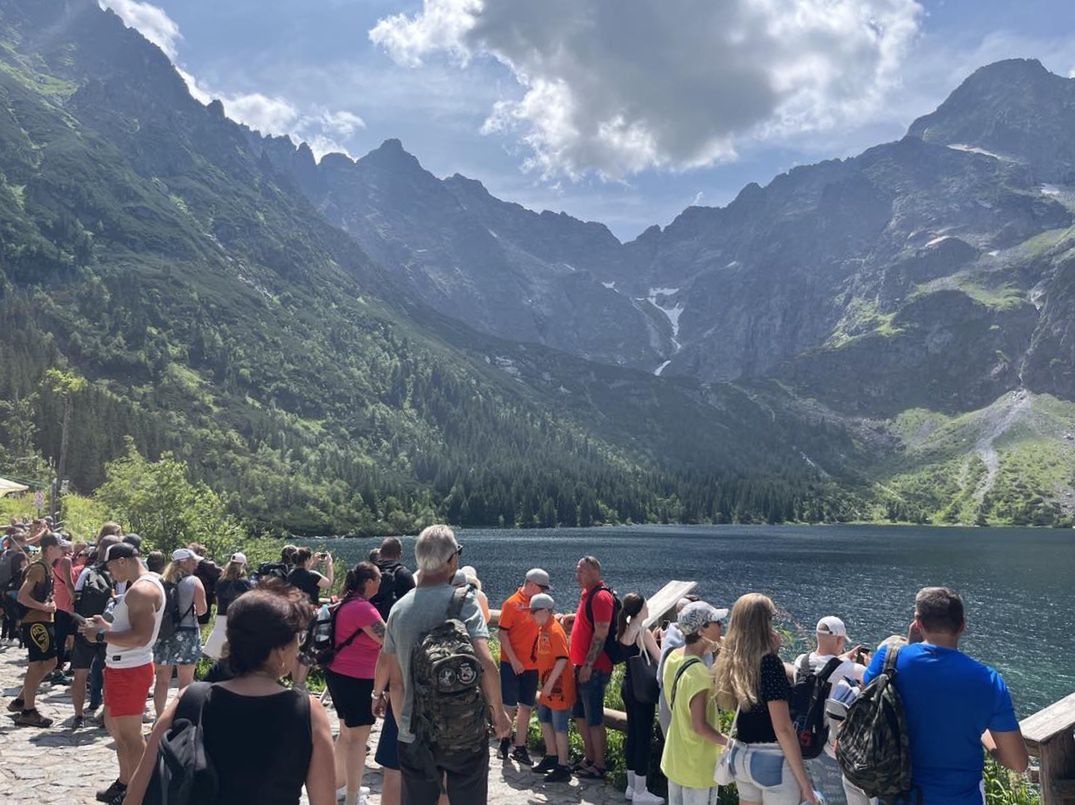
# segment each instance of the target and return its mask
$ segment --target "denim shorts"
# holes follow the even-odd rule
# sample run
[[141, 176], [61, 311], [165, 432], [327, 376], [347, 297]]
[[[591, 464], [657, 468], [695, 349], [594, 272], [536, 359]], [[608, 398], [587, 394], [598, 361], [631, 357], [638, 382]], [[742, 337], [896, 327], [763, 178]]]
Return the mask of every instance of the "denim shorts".
[[575, 667], [577, 696], [572, 715], [577, 719], [585, 718], [588, 726], [595, 727], [603, 725], [604, 721], [604, 704], [605, 692], [611, 676], [608, 672], [593, 670], [590, 680], [584, 683], [578, 680], [579, 667]]
[[505, 707], [512, 708], [519, 705], [532, 708], [535, 704], [538, 685], [538, 670], [526, 670], [516, 675], [510, 663], [500, 662], [500, 680], [503, 703]]
[[738, 741], [730, 748], [730, 762], [740, 801], [760, 802], [764, 805], [799, 805], [801, 797], [798, 784], [779, 744], [745, 744]]
[[554, 710], [543, 704], [539, 704], [537, 708], [537, 714], [539, 722], [543, 724], [551, 724], [555, 732], [564, 733], [568, 732], [570, 723], [571, 713], [570, 709]]

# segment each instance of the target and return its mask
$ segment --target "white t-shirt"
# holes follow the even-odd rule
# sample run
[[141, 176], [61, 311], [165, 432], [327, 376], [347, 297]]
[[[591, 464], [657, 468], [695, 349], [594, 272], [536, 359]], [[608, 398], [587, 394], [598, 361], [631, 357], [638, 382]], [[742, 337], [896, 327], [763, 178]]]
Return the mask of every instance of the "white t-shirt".
[[[845, 660], [835, 668], [828, 681], [833, 688], [840, 682], [846, 682], [853, 686], [859, 686], [863, 684], [866, 667], [850, 660]], [[809, 665], [815, 673], [819, 672], [837, 655], [820, 655], [816, 651], [809, 654]], [[834, 742], [835, 738], [835, 731], [830, 720], [826, 714], [826, 721], [830, 729], [830, 740], [826, 746], [826, 753], [835, 758]], [[804, 655], [799, 655], [795, 661], [795, 668], [799, 667]]]

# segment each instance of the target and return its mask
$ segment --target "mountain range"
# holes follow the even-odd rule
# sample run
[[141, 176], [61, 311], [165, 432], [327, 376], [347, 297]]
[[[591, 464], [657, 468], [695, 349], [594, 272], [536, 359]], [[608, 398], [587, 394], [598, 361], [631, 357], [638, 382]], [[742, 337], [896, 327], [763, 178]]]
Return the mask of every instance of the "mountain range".
[[436, 516], [475, 525], [669, 521], [882, 519], [948, 522], [1068, 524], [1075, 513], [1075, 228], [1075, 83], [1030, 60], [1007, 60], [976, 70], [936, 111], [913, 122], [905, 137], [851, 158], [798, 167], [765, 185], [748, 184], [726, 208], [689, 207], [670, 224], [622, 244], [604, 225], [502, 201], [467, 176], [435, 177], [395, 139], [357, 160], [255, 132], [228, 119], [221, 103], [199, 104], [163, 53], [90, 0], [0, 0], [0, 346], [2, 399], [31, 399], [39, 449], [58, 455], [57, 401], [39, 390], [47, 367], [62, 366], [91, 380], [76, 404], [70, 475], [77, 488], [91, 490], [129, 433], [147, 455], [173, 449], [256, 523], [302, 530], [405, 530]]

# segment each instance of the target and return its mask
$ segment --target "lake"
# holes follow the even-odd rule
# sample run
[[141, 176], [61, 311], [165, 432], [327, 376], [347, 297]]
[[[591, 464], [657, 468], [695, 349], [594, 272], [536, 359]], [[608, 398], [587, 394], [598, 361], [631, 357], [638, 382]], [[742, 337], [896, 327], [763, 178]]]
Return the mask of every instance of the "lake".
[[[820, 616], [836, 614], [845, 620], [852, 640], [872, 647], [892, 633], [904, 633], [913, 615], [913, 594], [924, 585], [946, 585], [963, 594], [969, 626], [962, 646], [968, 653], [1000, 670], [1009, 684], [1020, 717], [1075, 691], [1075, 530], [842, 526], [651, 526], [542, 530], [457, 530], [465, 564], [474, 564], [494, 608], [516, 589], [528, 567], [541, 566], [551, 574], [558, 608], [574, 610], [579, 595], [573, 569], [580, 556], [594, 554], [601, 560], [606, 581], [621, 594], [633, 591], [651, 595], [670, 579], [697, 580], [699, 594], [715, 605], [730, 607], [738, 596], [751, 590], [767, 593], [789, 616], [789, 627], [807, 636]], [[364, 559], [379, 539], [330, 539], [317, 542], [350, 562]], [[405, 540], [405, 556], [413, 567], [413, 537]]]

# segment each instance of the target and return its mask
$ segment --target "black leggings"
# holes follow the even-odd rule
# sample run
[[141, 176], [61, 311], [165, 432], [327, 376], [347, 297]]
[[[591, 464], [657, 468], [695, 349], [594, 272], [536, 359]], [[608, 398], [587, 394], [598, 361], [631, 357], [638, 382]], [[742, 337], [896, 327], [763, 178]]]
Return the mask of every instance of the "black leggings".
[[633, 696], [630, 685], [625, 683], [621, 688], [621, 694], [624, 702], [627, 719], [627, 732], [624, 751], [626, 769], [640, 775], [647, 775], [650, 767], [655, 713], [656, 705], [637, 702]]
[[15, 599], [5, 592], [0, 600], [0, 606], [2, 606], [2, 628], [0, 628], [0, 639], [19, 639], [21, 643], [21, 636], [15, 615]]

